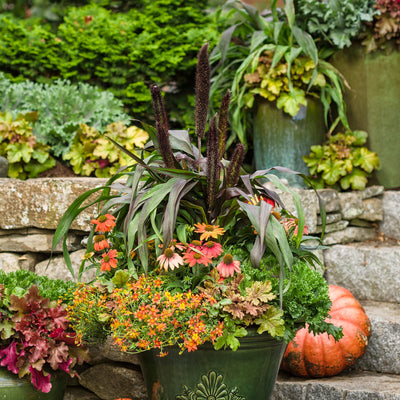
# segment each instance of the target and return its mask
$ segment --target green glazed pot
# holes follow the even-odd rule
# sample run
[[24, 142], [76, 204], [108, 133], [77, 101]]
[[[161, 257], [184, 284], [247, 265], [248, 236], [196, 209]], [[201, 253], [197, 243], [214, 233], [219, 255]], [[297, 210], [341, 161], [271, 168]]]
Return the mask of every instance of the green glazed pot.
[[214, 350], [212, 344], [205, 344], [196, 351], [179, 355], [178, 347], [169, 347], [167, 357], [158, 357], [158, 351], [152, 350], [140, 354], [142, 370], [147, 388], [149, 400], [252, 400], [268, 400], [273, 390], [281, 361], [286, 346], [284, 342], [278, 341], [266, 334], [260, 335], [255, 333], [240, 340], [241, 345], [237, 351], [227, 350]]
[[[308, 168], [301, 157], [309, 155], [311, 146], [316, 145], [321, 145], [325, 137], [325, 127], [322, 103], [318, 100], [307, 98], [307, 106], [302, 106], [297, 115], [293, 117], [277, 108], [275, 103], [264, 100], [258, 101], [254, 121], [253, 141], [254, 151], [254, 160], [256, 169], [261, 170], [277, 166], [286, 167], [309, 176]], [[304, 184], [301, 178], [295, 175], [273, 171], [272, 173], [282, 178], [287, 179], [291, 186], [303, 187]]]
[[0, 367], [0, 400], [63, 400], [66, 384], [66, 373], [52, 373], [52, 377], [51, 381], [52, 385], [52, 390], [48, 393], [44, 393], [35, 389], [28, 378], [18, 378], [18, 375], [10, 372], [4, 367]]
[[385, 54], [379, 51], [367, 54], [362, 46], [354, 42], [351, 47], [339, 52], [333, 57], [332, 62], [344, 76], [352, 89], [345, 92], [345, 100], [347, 107], [347, 114], [351, 130], [366, 130], [369, 136], [368, 141], [369, 149], [377, 153], [380, 160], [381, 168], [375, 173], [378, 183], [388, 189], [400, 187], [400, 89], [400, 75], [399, 71], [400, 59], [400, 51], [394, 49], [390, 54]]

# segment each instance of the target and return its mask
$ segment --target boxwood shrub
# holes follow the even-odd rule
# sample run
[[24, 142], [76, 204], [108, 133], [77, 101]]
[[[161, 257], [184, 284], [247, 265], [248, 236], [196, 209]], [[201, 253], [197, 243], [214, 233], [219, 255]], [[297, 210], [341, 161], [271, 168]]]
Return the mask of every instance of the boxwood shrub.
[[31, 79], [38, 82], [49, 83], [59, 78], [68, 79], [74, 82], [85, 82], [113, 92], [116, 97], [122, 100], [128, 112], [132, 117], [149, 122], [152, 106], [148, 87], [154, 82], [162, 86], [165, 92], [174, 92], [175, 103], [170, 110], [172, 120], [182, 114], [187, 121], [192, 117], [189, 108], [178, 109], [178, 104], [191, 104], [192, 100], [187, 93], [192, 93], [194, 84], [193, 80], [197, 52], [205, 41], [215, 44], [217, 32], [213, 22], [205, 13], [207, 4], [206, 0], [142, 0], [139, 8], [133, 8], [124, 13], [112, 11], [94, 4], [78, 8], [72, 7], [68, 9], [62, 22], [54, 31], [49, 23], [44, 25], [40, 19], [20, 20], [9, 14], [0, 14], [0, 70], [13, 80]]

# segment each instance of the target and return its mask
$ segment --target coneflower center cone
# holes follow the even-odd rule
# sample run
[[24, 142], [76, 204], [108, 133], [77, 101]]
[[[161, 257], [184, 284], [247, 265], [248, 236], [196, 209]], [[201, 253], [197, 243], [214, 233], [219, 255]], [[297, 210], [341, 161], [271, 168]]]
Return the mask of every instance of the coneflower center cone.
[[224, 255], [222, 262], [227, 265], [228, 265], [232, 264], [234, 260], [231, 254], [228, 254]]

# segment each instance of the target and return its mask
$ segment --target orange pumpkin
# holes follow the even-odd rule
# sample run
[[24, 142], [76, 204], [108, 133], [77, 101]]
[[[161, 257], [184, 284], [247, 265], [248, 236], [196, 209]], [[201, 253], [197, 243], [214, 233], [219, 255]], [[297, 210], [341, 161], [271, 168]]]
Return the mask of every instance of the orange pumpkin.
[[365, 353], [371, 332], [371, 324], [361, 305], [347, 289], [337, 286], [329, 285], [329, 295], [332, 302], [332, 306], [329, 313], [332, 318], [326, 320], [337, 326], [342, 326], [343, 330], [343, 337], [337, 342], [330, 336], [327, 333], [316, 335], [309, 333], [307, 327], [299, 330], [296, 334], [295, 338], [289, 344], [284, 355], [282, 363], [282, 369], [295, 375], [303, 377], [314, 378], [337, 375], [342, 371], [355, 363], [355, 361]]

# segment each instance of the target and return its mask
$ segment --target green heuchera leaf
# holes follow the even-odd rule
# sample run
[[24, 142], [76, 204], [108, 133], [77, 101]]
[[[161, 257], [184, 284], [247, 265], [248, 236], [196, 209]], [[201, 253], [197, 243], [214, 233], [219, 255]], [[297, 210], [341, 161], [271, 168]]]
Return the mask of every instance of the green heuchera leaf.
[[379, 167], [379, 160], [377, 154], [371, 151], [366, 147], [361, 147], [366, 141], [368, 136], [366, 132], [362, 131], [353, 131], [355, 132], [340, 133], [330, 136], [327, 142], [322, 146], [312, 146], [310, 155], [302, 157], [309, 169], [311, 175], [310, 179], [321, 189], [321, 181], [328, 186], [335, 186], [340, 180], [340, 185], [345, 191], [351, 187], [354, 190], [361, 190], [365, 188], [369, 174]]
[[285, 332], [285, 327], [283, 318], [283, 311], [273, 306], [271, 306], [261, 317], [255, 320], [255, 323], [259, 325], [257, 331], [259, 334], [267, 332], [273, 337], [278, 336], [283, 336]]
[[352, 172], [348, 175], [344, 177], [340, 180], [340, 184], [343, 189], [346, 190], [350, 188], [350, 185], [353, 190], [363, 190], [365, 187], [367, 183], [367, 173], [358, 168], [354, 168]]
[[[237, 326], [235, 325], [229, 329], [225, 329], [223, 336], [218, 337], [213, 347], [217, 350], [224, 348], [229, 348], [234, 351], [236, 351], [240, 344], [239, 340], [237, 338], [243, 337], [247, 335], [247, 330], [243, 327]], [[230, 325], [227, 320], [228, 325]]]
[[8, 176], [9, 178], [18, 179], [25, 179], [26, 177], [26, 173], [25, 175], [23, 167], [21, 163], [11, 163], [10, 165], [9, 163]]
[[366, 147], [361, 147], [363, 148], [357, 148], [354, 152], [354, 160], [353, 162], [354, 166], [360, 167], [365, 171], [369, 173], [370, 173], [375, 169], [379, 168], [379, 159], [376, 153], [374, 152], [369, 151]]
[[293, 91], [288, 94], [284, 94], [279, 97], [277, 101], [277, 105], [278, 109], [282, 109], [287, 113], [293, 117], [297, 115], [300, 109], [301, 104], [302, 105], [306, 106], [307, 104], [304, 91], [299, 89], [293, 89]]
[[318, 170], [319, 172], [323, 171], [322, 176], [325, 182], [329, 185], [333, 185], [343, 176], [347, 174], [347, 171], [345, 162], [341, 160], [335, 160], [327, 159], [324, 164], [320, 164]]
[[0, 322], [1, 339], [5, 340], [6, 339], [10, 338], [14, 333], [14, 323], [10, 321], [6, 320], [4, 320]]
[[117, 270], [115, 274], [113, 278], [112, 277], [112, 282], [118, 287], [122, 287], [127, 283], [130, 276], [128, 272], [124, 270]]
[[22, 160], [26, 163], [27, 163], [31, 160], [31, 156], [33, 152], [33, 148], [27, 143], [22, 143], [14, 142], [16, 143], [9, 144], [7, 147], [7, 158], [10, 164], [11, 163], [16, 163]]
[[28, 172], [28, 176], [29, 178], [33, 178], [37, 177], [40, 173], [52, 168], [55, 166], [56, 162], [53, 158], [48, 157], [46, 161], [42, 163], [38, 162], [36, 162], [33, 160], [28, 164], [25, 165], [25, 171]]
[[368, 137], [368, 133], [364, 131], [358, 130], [351, 132], [351, 135], [355, 137], [356, 139], [353, 144], [356, 146], [361, 146], [366, 143]]
[[33, 133], [33, 129], [30, 122], [35, 120], [37, 113], [28, 113], [26, 116], [21, 114], [15, 119], [12, 118], [12, 114], [8, 112], [0, 113], [0, 135], [2, 144], [0, 147], [0, 155], [4, 156], [8, 159], [9, 165], [8, 177], [23, 179], [36, 177], [39, 173], [51, 168], [55, 165], [55, 160], [49, 155], [49, 147], [37, 141]]
[[128, 127], [122, 122], [115, 122], [107, 126], [104, 134], [85, 124], [81, 124], [75, 135], [74, 140], [69, 152], [62, 159], [69, 160], [76, 174], [88, 176], [94, 175], [103, 178], [107, 178], [113, 175], [119, 168], [136, 163], [132, 157], [124, 152], [112, 143], [108, 138], [112, 139], [125, 149], [137, 156], [139, 155], [134, 151], [143, 147], [149, 137], [147, 132], [135, 126]]

